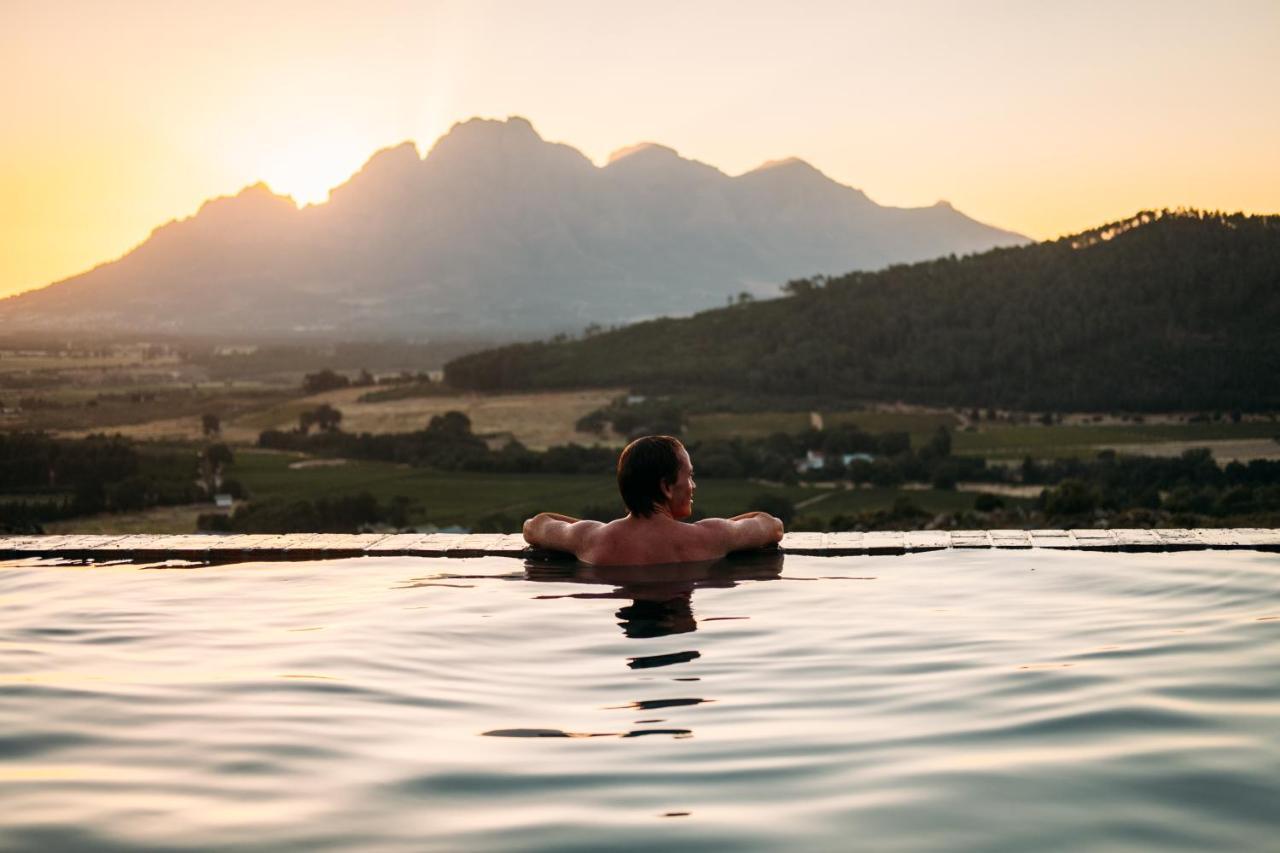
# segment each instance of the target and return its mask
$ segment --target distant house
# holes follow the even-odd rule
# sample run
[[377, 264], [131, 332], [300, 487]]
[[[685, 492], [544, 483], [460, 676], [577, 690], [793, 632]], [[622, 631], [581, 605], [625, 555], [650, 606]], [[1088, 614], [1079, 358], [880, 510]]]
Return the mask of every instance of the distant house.
[[233, 499], [232, 495], [223, 493], [224, 494], [216, 494], [214, 500], [216, 506], [221, 509], [230, 509], [233, 505]]
[[[809, 450], [803, 459], [797, 460], [796, 469], [798, 473], [802, 473], [821, 470], [827, 466], [829, 455], [821, 451]], [[874, 456], [868, 453], [860, 452], [856, 453], [839, 454], [839, 458], [842, 465], [847, 466], [855, 461], [864, 461], [869, 463], [874, 461]]]
[[797, 471], [802, 473], [808, 471], [816, 471], [826, 466], [826, 454], [820, 451], [809, 450], [806, 454], [805, 458], [797, 462]]

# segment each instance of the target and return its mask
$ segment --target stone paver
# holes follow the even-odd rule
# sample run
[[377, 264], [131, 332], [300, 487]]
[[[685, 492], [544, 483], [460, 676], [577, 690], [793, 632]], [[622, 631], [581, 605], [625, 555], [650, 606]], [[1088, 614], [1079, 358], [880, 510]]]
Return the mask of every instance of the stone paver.
[[1233, 530], [1232, 532], [1239, 543], [1242, 547], [1274, 549], [1280, 548], [1280, 529], [1247, 528]]
[[1156, 531], [1165, 550], [1189, 550], [1203, 547], [1206, 543], [1192, 530], [1180, 529], [1182, 530], [1160, 530]]
[[409, 554], [413, 544], [422, 539], [424, 534], [412, 533], [406, 534], [392, 534], [383, 536], [375, 542], [368, 545], [364, 548], [364, 552], [369, 555], [386, 556]]
[[904, 539], [904, 547], [910, 551], [924, 551], [945, 549], [951, 546], [951, 534], [946, 531], [927, 531], [906, 531]]
[[1069, 531], [1056, 529], [1048, 529], [1044, 530], [1029, 530], [1033, 548], [1064, 548], [1068, 549], [1076, 547], [1076, 541]]
[[495, 540], [502, 534], [468, 534], [459, 536], [454, 540], [446, 545], [445, 555], [454, 558], [470, 558], [486, 556], [488, 546], [497, 544]]
[[847, 532], [836, 532], [824, 534], [821, 550], [815, 553], [833, 556], [846, 556], [861, 555], [866, 553], [865, 538], [863, 532], [853, 531]]
[[1144, 529], [1117, 529], [1112, 531], [1116, 537], [1117, 544], [1121, 550], [1129, 551], [1152, 550], [1161, 550], [1161, 539], [1155, 531]]
[[1117, 550], [1116, 536], [1113, 531], [1107, 530], [1083, 529], [1074, 529], [1068, 532], [1074, 538], [1076, 548], [1091, 550]]
[[485, 550], [485, 556], [521, 556], [529, 547], [522, 534], [498, 534]]
[[816, 532], [794, 532], [784, 534], [783, 539], [780, 545], [784, 552], [800, 554], [817, 554], [822, 553], [827, 534]]
[[996, 548], [1008, 548], [1021, 549], [1030, 548], [1032, 543], [1027, 530], [995, 529], [988, 531], [992, 546]]
[[[489, 556], [525, 557], [534, 555], [519, 534], [259, 534], [229, 535], [207, 534], [169, 535], [105, 535], [0, 536], [0, 559], [56, 558], [74, 560], [146, 560], [183, 559], [208, 562], [285, 559], [325, 559], [356, 556], [444, 556], [458, 558]], [[786, 534], [780, 546], [785, 553], [822, 556], [887, 555], [945, 549], [1032, 548], [1087, 550], [1154, 551], [1253, 549], [1280, 552], [1280, 529], [1244, 528], [1236, 529], [993, 530], [935, 531], [879, 531], [836, 533], [798, 532]]]
[[951, 531], [951, 547], [956, 548], [990, 548], [992, 543], [989, 534], [983, 530]]
[[906, 553], [906, 539], [905, 532], [899, 531], [869, 531], [863, 535], [863, 542], [866, 552], [873, 555], [885, 555]]

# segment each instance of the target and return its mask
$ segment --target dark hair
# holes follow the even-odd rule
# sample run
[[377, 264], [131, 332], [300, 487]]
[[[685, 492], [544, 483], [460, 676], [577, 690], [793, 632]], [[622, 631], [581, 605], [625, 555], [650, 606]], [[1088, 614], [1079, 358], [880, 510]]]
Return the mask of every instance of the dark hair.
[[653, 514], [655, 505], [662, 503], [666, 498], [662, 491], [662, 483], [674, 484], [679, 472], [680, 451], [684, 449], [682, 443], [676, 438], [666, 435], [651, 435], [636, 439], [626, 446], [619, 457], [617, 469], [617, 480], [624, 504], [630, 512], [647, 517]]

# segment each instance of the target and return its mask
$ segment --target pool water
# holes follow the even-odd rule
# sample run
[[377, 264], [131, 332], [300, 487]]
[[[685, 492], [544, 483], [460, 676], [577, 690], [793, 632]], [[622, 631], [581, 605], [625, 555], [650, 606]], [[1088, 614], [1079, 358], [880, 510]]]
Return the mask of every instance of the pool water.
[[379, 558], [203, 567], [0, 564], [0, 849], [595, 850], [710, 849], [1041, 850], [1274, 850], [1280, 823], [1280, 556], [1253, 552], [1136, 554], [1036, 551], [941, 551], [898, 557], [826, 558], [770, 555], [699, 567], [634, 570], [528, 564], [510, 558], [438, 559]]

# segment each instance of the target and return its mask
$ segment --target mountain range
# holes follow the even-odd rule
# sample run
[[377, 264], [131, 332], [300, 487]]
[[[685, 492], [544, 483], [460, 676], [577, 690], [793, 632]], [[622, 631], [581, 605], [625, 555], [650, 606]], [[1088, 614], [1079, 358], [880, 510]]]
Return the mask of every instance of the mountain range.
[[1020, 235], [976, 222], [944, 202], [925, 208], [886, 208], [797, 159], [780, 160], [734, 177], [658, 144], [642, 144], [619, 151], [601, 168], [569, 145], [548, 142], [522, 117], [503, 121], [475, 119], [457, 124], [422, 157], [411, 141], [377, 152], [346, 182], [331, 190], [327, 202], [301, 207], [260, 183], [207, 202], [192, 217], [164, 224], [124, 257], [48, 286], [0, 301], [0, 323], [24, 330], [77, 330], [233, 334], [323, 333], [356, 337], [518, 337], [688, 313], [723, 304], [737, 294], [776, 295], [780, 283], [795, 277], [860, 270], [1029, 242]]

